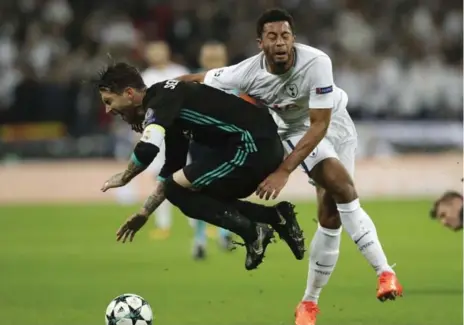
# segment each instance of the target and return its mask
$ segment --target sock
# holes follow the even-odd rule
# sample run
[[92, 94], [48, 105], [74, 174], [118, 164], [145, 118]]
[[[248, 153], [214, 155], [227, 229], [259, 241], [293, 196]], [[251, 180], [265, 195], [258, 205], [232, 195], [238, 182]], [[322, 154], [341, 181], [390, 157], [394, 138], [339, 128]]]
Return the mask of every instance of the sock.
[[278, 223], [282, 222], [275, 208], [271, 206], [267, 206], [247, 201], [237, 200], [236, 201], [233, 206], [237, 207], [238, 211], [254, 222], [264, 223], [272, 225], [278, 224]]
[[230, 235], [228, 234], [230, 233], [227, 229], [221, 228], [218, 229], [218, 230], [220, 238], [224, 238]]
[[204, 221], [200, 220], [195, 220], [195, 232], [194, 241], [196, 245], [199, 245], [205, 247], [206, 245], [206, 224]]
[[310, 245], [309, 262], [309, 267], [307, 281], [307, 285], [302, 301], [311, 301], [317, 304], [322, 288], [327, 284], [337, 262], [339, 254], [339, 249], [341, 238], [341, 228], [335, 229], [330, 229], [324, 228], [319, 225]]
[[217, 226], [230, 230], [243, 238], [245, 242], [252, 241], [256, 238], [256, 225], [251, 221], [239, 213], [236, 208], [232, 205], [206, 195], [200, 191], [198, 192], [192, 191], [181, 186], [169, 178], [165, 183], [165, 194], [167, 199], [181, 210], [185, 215], [198, 220], [202, 220]]
[[366, 212], [361, 208], [359, 198], [349, 203], [343, 204], [337, 204], [337, 209], [338, 209], [343, 227], [348, 233], [358, 247], [358, 248], [374, 269], [378, 275], [385, 271], [394, 272], [388, 264], [386, 256], [379, 241], [374, 223]]
[[159, 228], [164, 230], [168, 230], [171, 228], [172, 222], [172, 211], [170, 203], [166, 200], [156, 209], [155, 219], [155, 223], [158, 229]]

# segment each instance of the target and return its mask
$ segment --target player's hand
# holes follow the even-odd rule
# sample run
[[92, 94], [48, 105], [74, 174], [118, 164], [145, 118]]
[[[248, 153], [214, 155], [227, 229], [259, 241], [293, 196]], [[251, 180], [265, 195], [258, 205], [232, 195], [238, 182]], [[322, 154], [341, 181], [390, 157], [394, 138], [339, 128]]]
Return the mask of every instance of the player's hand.
[[119, 228], [116, 234], [117, 238], [117, 241], [120, 241], [122, 238], [122, 242], [125, 243], [128, 238], [130, 242], [132, 242], [135, 235], [144, 225], [147, 221], [148, 220], [148, 216], [138, 213], [137, 213], [128, 218], [124, 224]]
[[258, 187], [256, 193], [261, 199], [265, 198], [267, 200], [271, 199], [276, 199], [286, 184], [290, 175], [287, 171], [278, 169], [267, 177]]
[[102, 192], [106, 192], [108, 189], [113, 188], [121, 187], [125, 185], [127, 184], [125, 183], [127, 182], [123, 181], [123, 177], [122, 177], [124, 173], [123, 172], [113, 175], [113, 176], [105, 182], [101, 189]]

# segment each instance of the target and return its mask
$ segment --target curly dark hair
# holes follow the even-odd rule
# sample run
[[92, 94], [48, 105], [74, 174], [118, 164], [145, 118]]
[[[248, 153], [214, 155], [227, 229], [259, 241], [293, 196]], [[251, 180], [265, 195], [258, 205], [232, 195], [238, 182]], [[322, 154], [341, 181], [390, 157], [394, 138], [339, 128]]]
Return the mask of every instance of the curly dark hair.
[[274, 22], [287, 21], [290, 26], [293, 33], [295, 26], [293, 18], [286, 10], [278, 8], [274, 8], [265, 11], [258, 19], [256, 27], [257, 38], [261, 38], [265, 24]]

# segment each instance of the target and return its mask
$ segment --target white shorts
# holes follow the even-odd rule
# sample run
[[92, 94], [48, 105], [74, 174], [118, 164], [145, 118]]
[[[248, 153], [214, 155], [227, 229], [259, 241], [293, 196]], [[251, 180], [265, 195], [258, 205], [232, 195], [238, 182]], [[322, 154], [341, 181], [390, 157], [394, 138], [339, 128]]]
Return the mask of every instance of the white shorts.
[[[357, 143], [357, 139], [352, 138], [339, 144], [334, 144], [325, 136], [311, 154], [305, 159], [301, 165], [304, 172], [309, 176], [309, 172], [320, 162], [328, 158], [335, 158], [341, 161], [341, 162], [351, 176], [354, 177], [355, 165], [355, 158]], [[297, 135], [289, 138], [283, 141], [284, 148], [289, 155], [303, 136], [304, 135]], [[310, 181], [314, 186], [314, 182], [309, 178]]]

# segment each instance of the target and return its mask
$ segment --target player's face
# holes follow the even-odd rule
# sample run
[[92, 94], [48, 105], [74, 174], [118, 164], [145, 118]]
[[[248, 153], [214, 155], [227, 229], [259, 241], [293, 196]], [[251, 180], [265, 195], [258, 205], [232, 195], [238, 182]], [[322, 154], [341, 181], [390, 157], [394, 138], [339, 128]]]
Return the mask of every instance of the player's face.
[[170, 50], [167, 44], [163, 42], [154, 42], [147, 46], [146, 53], [146, 58], [149, 64], [153, 66], [163, 65], [168, 63], [170, 59]]
[[284, 21], [280, 22], [276, 22], [266, 23], [264, 26], [262, 36], [258, 41], [259, 48], [264, 52], [269, 63], [279, 66], [284, 66], [288, 64], [292, 58], [292, 52], [295, 38], [288, 22]]
[[461, 224], [460, 217], [461, 211], [462, 213], [463, 201], [459, 198], [455, 198], [448, 200], [444, 200], [438, 204], [436, 212], [437, 219], [439, 219], [444, 226], [451, 229], [456, 230], [460, 229]]
[[135, 90], [131, 88], [127, 88], [122, 94], [118, 94], [108, 91], [101, 90], [100, 93], [103, 102], [105, 105], [107, 115], [108, 114], [119, 116], [127, 123], [132, 124], [140, 123], [144, 118], [140, 116], [139, 111], [140, 104], [134, 100]]
[[202, 69], [207, 70], [223, 67], [227, 65], [227, 54], [225, 46], [221, 45], [207, 45], [202, 47], [200, 55], [200, 62]]

